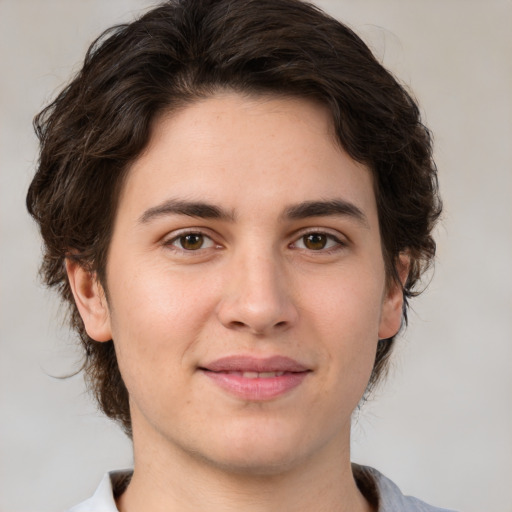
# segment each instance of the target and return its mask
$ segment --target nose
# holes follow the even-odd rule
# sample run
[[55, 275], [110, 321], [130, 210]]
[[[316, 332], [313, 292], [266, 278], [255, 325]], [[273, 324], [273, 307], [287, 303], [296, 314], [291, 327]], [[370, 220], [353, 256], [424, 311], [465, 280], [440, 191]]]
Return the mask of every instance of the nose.
[[266, 335], [288, 329], [298, 321], [298, 310], [292, 299], [293, 291], [285, 270], [276, 257], [270, 254], [253, 254], [244, 256], [234, 257], [235, 261], [232, 261], [229, 273], [226, 278], [223, 296], [218, 306], [217, 313], [220, 322], [227, 328], [251, 333], [257, 335]]

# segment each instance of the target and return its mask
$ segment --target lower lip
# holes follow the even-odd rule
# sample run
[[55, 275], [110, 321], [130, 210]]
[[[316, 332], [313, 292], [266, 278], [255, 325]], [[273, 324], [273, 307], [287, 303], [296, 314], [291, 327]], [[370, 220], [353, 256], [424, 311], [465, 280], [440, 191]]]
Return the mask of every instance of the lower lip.
[[220, 388], [241, 399], [253, 401], [263, 401], [273, 399], [285, 394], [300, 385], [309, 372], [294, 372], [286, 373], [280, 376], [264, 378], [246, 378], [240, 375], [235, 374], [203, 370], [203, 373], [217, 384]]

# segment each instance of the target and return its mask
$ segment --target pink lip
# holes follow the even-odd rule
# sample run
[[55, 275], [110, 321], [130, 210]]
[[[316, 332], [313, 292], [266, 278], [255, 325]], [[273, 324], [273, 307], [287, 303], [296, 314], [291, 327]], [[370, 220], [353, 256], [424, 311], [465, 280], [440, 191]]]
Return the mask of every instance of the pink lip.
[[[200, 368], [202, 372], [221, 388], [229, 393], [245, 400], [256, 401], [270, 400], [286, 393], [299, 386], [311, 370], [294, 360], [283, 356], [275, 356], [261, 359], [248, 356], [229, 356], [212, 362]], [[245, 372], [257, 373], [276, 372], [283, 373], [282, 375], [266, 377], [253, 377], [243, 376]]]

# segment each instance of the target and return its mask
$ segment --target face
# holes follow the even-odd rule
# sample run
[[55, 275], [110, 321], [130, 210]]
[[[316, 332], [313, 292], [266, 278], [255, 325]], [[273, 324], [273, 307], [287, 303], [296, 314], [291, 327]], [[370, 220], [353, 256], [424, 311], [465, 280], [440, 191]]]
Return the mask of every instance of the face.
[[75, 275], [75, 295], [89, 334], [98, 341], [114, 339], [120, 369], [129, 392], [136, 454], [138, 446], [158, 446], [158, 453], [177, 453], [221, 467], [263, 473], [348, 451], [351, 414], [362, 396], [371, 373], [378, 339], [393, 336], [401, 325], [401, 292], [397, 286], [387, 287], [371, 172], [354, 161], [335, 143], [327, 111], [317, 104], [297, 99], [249, 97], [226, 93], [204, 100], [157, 121], [147, 151], [131, 166], [120, 199], [107, 265], [108, 302], [101, 297], [101, 288], [87, 287]]

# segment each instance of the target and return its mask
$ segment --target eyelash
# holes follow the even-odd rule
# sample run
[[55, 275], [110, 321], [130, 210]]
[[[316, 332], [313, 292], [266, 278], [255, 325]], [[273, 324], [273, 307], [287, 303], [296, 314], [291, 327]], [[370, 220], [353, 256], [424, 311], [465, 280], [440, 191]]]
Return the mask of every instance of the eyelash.
[[[337, 251], [347, 246], [347, 243], [341, 240], [337, 236], [320, 229], [316, 229], [301, 233], [296, 239], [287, 246], [290, 248], [314, 253], [329, 254]], [[163, 245], [173, 250], [188, 254], [198, 253], [202, 250], [214, 248], [221, 248], [222, 246], [214, 241], [212, 237], [203, 231], [194, 229], [180, 232], [169, 239], [164, 241]], [[297, 244], [301, 243], [304, 245], [307, 236], [316, 236], [325, 237], [325, 243], [328, 247], [321, 247], [317, 249], [313, 249], [306, 247], [297, 247]], [[203, 243], [195, 249], [187, 248], [183, 247], [183, 242], [185, 237], [195, 236], [203, 238]], [[206, 248], [204, 245], [205, 241], [208, 245]]]

